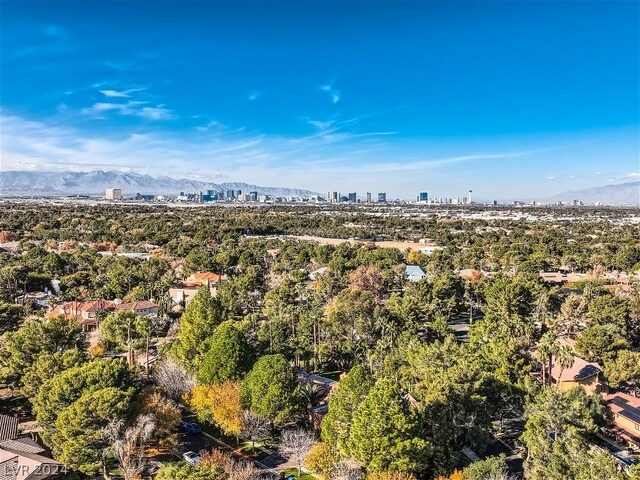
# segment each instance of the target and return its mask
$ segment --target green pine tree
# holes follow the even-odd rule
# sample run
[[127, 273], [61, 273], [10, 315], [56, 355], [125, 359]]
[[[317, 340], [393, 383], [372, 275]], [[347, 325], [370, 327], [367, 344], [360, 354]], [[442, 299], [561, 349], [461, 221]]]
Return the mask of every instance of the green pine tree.
[[250, 348], [243, 333], [236, 328], [229, 320], [218, 327], [210, 340], [210, 347], [203, 359], [198, 371], [198, 378], [201, 384], [214, 384], [221, 383], [227, 380], [241, 380], [251, 368], [251, 361]]
[[416, 412], [411, 409], [405, 396], [396, 382], [389, 379], [380, 379], [369, 392], [354, 414], [349, 439], [349, 450], [352, 457], [361, 462], [369, 472], [394, 471], [418, 473], [424, 470], [432, 449], [429, 443], [420, 436], [419, 421]]
[[335, 449], [344, 455], [348, 455], [348, 442], [353, 415], [356, 409], [361, 403], [373, 385], [373, 379], [361, 365], [355, 365], [339, 383], [337, 387], [331, 394], [329, 398], [329, 411], [322, 423], [321, 437], [331, 448]]
[[264, 418], [277, 423], [288, 420], [298, 405], [297, 396], [297, 382], [292, 368], [284, 356], [280, 354], [264, 356], [258, 360], [245, 379], [243, 386], [243, 402], [251, 411]]
[[203, 285], [198, 291], [191, 302], [184, 311], [180, 321], [180, 332], [172, 347], [172, 354], [184, 367], [192, 371], [196, 371], [209, 348], [210, 338], [221, 321], [219, 308], [216, 300], [212, 298], [209, 289]]

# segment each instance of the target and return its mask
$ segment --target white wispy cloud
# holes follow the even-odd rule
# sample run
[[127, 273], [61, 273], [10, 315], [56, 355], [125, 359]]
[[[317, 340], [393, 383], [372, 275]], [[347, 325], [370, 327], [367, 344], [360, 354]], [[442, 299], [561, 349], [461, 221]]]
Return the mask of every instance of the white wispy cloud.
[[262, 92], [255, 90], [251, 90], [253, 91], [249, 91], [247, 95], [247, 99], [250, 101], [254, 101], [258, 99], [258, 98], [262, 96]]
[[640, 172], [631, 172], [626, 175], [627, 178], [640, 178]]
[[549, 180], [553, 180], [557, 178], [554, 176], [547, 176], [546, 179]]
[[216, 120], [212, 120], [207, 123], [208, 124], [197, 126], [196, 125], [195, 129], [201, 132], [205, 132], [209, 131], [213, 129], [221, 129], [225, 128], [225, 125], [221, 122]]
[[[214, 120], [200, 126], [205, 130], [193, 129], [173, 132], [157, 120], [173, 114], [162, 105], [129, 102], [99, 102], [88, 108], [91, 115], [148, 115], [153, 122], [121, 127], [119, 134], [84, 130], [64, 122], [73, 112], [45, 121], [35, 121], [4, 111], [0, 116], [3, 139], [1, 146], [2, 169], [74, 170], [83, 171], [98, 168], [121, 169], [132, 168], [141, 173], [178, 175], [184, 177], [224, 175], [231, 179], [250, 183], [300, 187], [323, 191], [326, 187], [348, 191], [382, 188], [388, 191], [428, 187], [422, 182], [438, 180], [439, 186], [460, 181], [465, 171], [480, 171], [482, 167], [470, 168], [472, 164], [498, 160], [530, 162], [536, 153], [564, 148], [560, 146], [543, 149], [463, 153], [457, 155], [409, 156], [399, 145], [382, 141], [395, 132], [376, 131], [366, 132], [357, 121], [334, 119], [302, 119], [315, 132], [307, 135], [274, 135], [227, 127]], [[469, 183], [477, 180], [469, 173]], [[450, 174], [455, 165], [455, 176]], [[461, 164], [470, 166], [466, 170]]]
[[321, 90], [328, 93], [331, 100], [333, 104], [337, 103], [341, 100], [341, 96], [340, 91], [334, 88], [334, 86], [330, 83], [320, 86], [320, 90]]
[[164, 105], [148, 106], [149, 101], [129, 101], [125, 103], [101, 102], [94, 103], [91, 107], [85, 108], [80, 111], [84, 114], [94, 116], [94, 118], [104, 119], [104, 113], [111, 112], [117, 112], [122, 115], [137, 116], [144, 119], [153, 120], [170, 120], [176, 117], [171, 110], [166, 108]]
[[128, 97], [130, 96], [126, 93], [113, 90], [100, 90], [100, 94], [101, 93], [107, 97]]
[[86, 113], [97, 112], [102, 112], [114, 110], [122, 110], [128, 107], [126, 104], [120, 104], [104, 102], [97, 102], [92, 107], [82, 110]]
[[153, 120], [169, 120], [175, 118], [171, 110], [168, 109], [161, 105], [154, 107], [144, 107], [140, 110], [134, 113], [143, 118]]
[[326, 130], [330, 128], [335, 122], [335, 120], [330, 120], [324, 121], [309, 119], [307, 121], [309, 125], [311, 125], [319, 130]]
[[145, 90], [141, 88], [132, 88], [122, 91], [110, 89], [100, 90], [100, 93], [107, 97], [114, 98], [129, 98], [132, 93], [139, 92]]

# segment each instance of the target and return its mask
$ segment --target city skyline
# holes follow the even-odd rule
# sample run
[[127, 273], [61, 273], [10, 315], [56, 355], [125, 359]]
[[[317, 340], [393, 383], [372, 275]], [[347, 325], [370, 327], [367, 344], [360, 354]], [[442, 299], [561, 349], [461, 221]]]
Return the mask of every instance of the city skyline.
[[362, 2], [88, 2], [2, 2], [1, 109], [2, 135], [2, 170], [118, 170], [218, 182], [231, 181], [302, 188], [322, 192], [387, 192], [388, 198], [410, 198], [427, 189], [430, 195], [464, 195], [472, 187], [476, 198], [542, 198], [567, 190], [640, 180], [638, 2], [383, 2], [373, 5]]

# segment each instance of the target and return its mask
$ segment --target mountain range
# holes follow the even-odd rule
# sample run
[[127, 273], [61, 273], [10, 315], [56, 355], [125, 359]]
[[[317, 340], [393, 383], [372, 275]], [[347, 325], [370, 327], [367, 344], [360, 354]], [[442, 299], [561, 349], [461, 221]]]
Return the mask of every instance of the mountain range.
[[307, 190], [294, 188], [272, 187], [265, 187], [235, 182], [216, 183], [189, 179], [176, 179], [166, 176], [155, 177], [143, 174], [111, 171], [69, 172], [23, 171], [0, 172], [0, 195], [7, 196], [42, 195], [48, 196], [57, 195], [104, 195], [105, 189], [112, 188], [121, 188], [125, 197], [137, 194], [176, 195], [180, 192], [187, 192], [192, 193], [209, 190], [224, 191], [229, 190], [256, 191], [260, 194], [285, 197], [292, 196], [312, 196], [318, 193]]
[[633, 181], [617, 184], [608, 185], [577, 190], [572, 190], [546, 198], [545, 201], [550, 202], [569, 202], [577, 200], [587, 204], [596, 202], [607, 205], [627, 205], [640, 206], [640, 181]]
[[[240, 190], [244, 192], [256, 191], [260, 194], [285, 197], [294, 196], [318, 196], [317, 192], [296, 188], [266, 187], [237, 182], [216, 183], [190, 179], [176, 179], [166, 176], [155, 177], [143, 174], [114, 171], [65, 172], [29, 171], [0, 171], [0, 196], [18, 196], [35, 195], [50, 196], [73, 195], [104, 195], [105, 189], [112, 188], [120, 188], [125, 196], [137, 194], [175, 195], [181, 192], [205, 192], [209, 190]], [[624, 183], [567, 191], [544, 199], [545, 202], [570, 202], [576, 199], [586, 204], [598, 202], [609, 205], [640, 205], [640, 182], [633, 181]]]

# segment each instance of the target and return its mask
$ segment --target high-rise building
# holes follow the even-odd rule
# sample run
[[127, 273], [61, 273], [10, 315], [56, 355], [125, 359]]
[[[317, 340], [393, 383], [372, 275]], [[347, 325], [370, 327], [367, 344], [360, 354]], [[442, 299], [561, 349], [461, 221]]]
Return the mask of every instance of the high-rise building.
[[470, 204], [472, 203], [472, 192], [471, 188], [468, 192], [467, 203]]
[[378, 202], [381, 203], [386, 203], [386, 193], [384, 192], [380, 192], [382, 193], [378, 193]]
[[421, 202], [427, 202], [429, 197], [428, 196], [428, 192], [420, 192], [419, 194], [418, 201]]
[[110, 189], [106, 189], [105, 194], [105, 198], [108, 200], [117, 200], [122, 199], [122, 190], [117, 188], [112, 188]]
[[367, 192], [366, 195], [366, 201], [367, 203], [371, 203], [372, 201], [372, 194], [369, 192]]
[[356, 203], [357, 199], [356, 191], [348, 194], [348, 201], [351, 203]]

